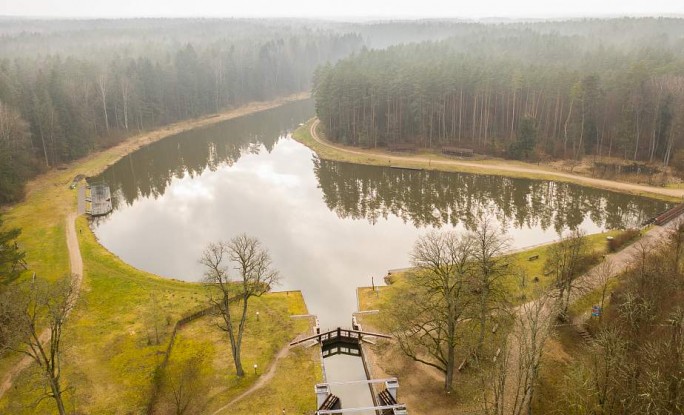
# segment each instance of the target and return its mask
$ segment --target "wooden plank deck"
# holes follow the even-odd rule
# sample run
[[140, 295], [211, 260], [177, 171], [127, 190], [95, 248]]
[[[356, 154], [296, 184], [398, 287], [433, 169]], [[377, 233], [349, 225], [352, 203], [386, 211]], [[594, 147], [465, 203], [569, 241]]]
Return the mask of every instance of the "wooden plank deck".
[[104, 216], [111, 212], [113, 209], [111, 198], [111, 192], [109, 186], [105, 184], [94, 184], [89, 186], [89, 194], [86, 195], [86, 201], [89, 205], [85, 211], [93, 217], [98, 216]]

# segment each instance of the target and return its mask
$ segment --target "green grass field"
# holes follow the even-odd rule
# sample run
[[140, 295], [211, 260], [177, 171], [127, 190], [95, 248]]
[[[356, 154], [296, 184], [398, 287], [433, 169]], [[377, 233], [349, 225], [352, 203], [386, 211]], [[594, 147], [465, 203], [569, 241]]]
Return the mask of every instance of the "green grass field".
[[[151, 395], [155, 372], [161, 361], [175, 323], [178, 319], [208, 305], [203, 285], [165, 279], [133, 268], [103, 248], [90, 231], [86, 218], [79, 218], [77, 224], [84, 266], [83, 286], [77, 305], [66, 323], [63, 335], [62, 382], [66, 390], [67, 408], [71, 411], [90, 414], [146, 414]], [[66, 243], [66, 217], [76, 210], [77, 191], [68, 187], [76, 175], [92, 176], [100, 172], [126, 152], [140, 145], [134, 142], [130, 148], [118, 147], [91, 155], [63, 169], [52, 170], [28, 183], [25, 201], [7, 208], [4, 212], [5, 226], [22, 228], [19, 246], [26, 251], [29, 270], [21, 278], [29, 278], [34, 271], [41, 278], [53, 281], [67, 277], [70, 271]], [[248, 320], [244, 343], [245, 366], [252, 360], [267, 368], [277, 352], [298, 334], [308, 329], [308, 322], [302, 320], [290, 321], [289, 314], [306, 314], [306, 307], [300, 293], [266, 295], [250, 303], [250, 311], [260, 309], [263, 317], [259, 327]], [[249, 377], [239, 381], [226, 370], [230, 365], [226, 361], [230, 356], [227, 336], [214, 332], [207, 338], [201, 338], [212, 324], [204, 317], [180, 333], [181, 345], [208, 341], [220, 357], [209, 369], [210, 373], [222, 373], [213, 380], [226, 383], [212, 393], [211, 406], [221, 406], [254, 383], [255, 378]], [[52, 399], [40, 399], [45, 391], [38, 373], [33, 366], [23, 372], [0, 401], [0, 414], [42, 414], [57, 413]], [[290, 389], [298, 408], [313, 403], [312, 385], [321, 372], [318, 360], [305, 353], [296, 352], [280, 362], [296, 375], [296, 385], [289, 383], [289, 389], [269, 384], [265, 388], [272, 388], [282, 395]], [[7, 354], [0, 358], [0, 373], [5, 373], [19, 362], [21, 355]]]
[[[164, 279], [136, 269], [126, 264], [101, 246], [90, 231], [85, 218], [79, 218], [77, 227], [85, 230], [79, 234], [85, 270], [82, 293], [77, 306], [66, 326], [64, 336], [63, 381], [70, 390], [67, 401], [82, 413], [145, 413], [151, 394], [155, 370], [161, 361], [175, 323], [180, 318], [207, 306], [204, 285]], [[244, 343], [243, 361], [248, 368], [255, 362], [261, 367], [267, 367], [276, 353], [298, 334], [309, 329], [309, 321], [290, 319], [289, 315], [307, 313], [300, 292], [267, 294], [251, 301]], [[212, 390], [211, 406], [221, 406], [255, 382], [253, 375], [239, 380], [234, 374], [227, 335], [217, 329], [211, 318], [202, 318], [180, 331], [180, 348], [195, 341], [208, 342], [216, 351], [216, 358], [207, 369], [214, 384], [221, 386]], [[17, 388], [7, 393], [0, 403], [0, 412], [18, 414], [51, 413], [54, 403], [48, 399], [34, 406], [42, 391], [33, 389], [31, 372], [27, 371], [18, 379]], [[302, 382], [314, 378], [319, 371], [311, 361], [295, 360]], [[313, 396], [310, 390], [312, 383], [301, 387], [303, 401]], [[260, 321], [256, 322], [254, 317], [256, 309], [261, 311]], [[173, 365], [175, 349], [170, 360]]]

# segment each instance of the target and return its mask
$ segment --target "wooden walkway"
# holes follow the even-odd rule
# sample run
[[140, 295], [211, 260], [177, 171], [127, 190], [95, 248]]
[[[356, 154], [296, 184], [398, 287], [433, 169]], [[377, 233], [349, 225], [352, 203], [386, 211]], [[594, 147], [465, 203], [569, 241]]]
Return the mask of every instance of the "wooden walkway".
[[391, 338], [391, 336], [383, 334], [371, 332], [367, 332], [350, 329], [344, 329], [339, 327], [336, 329], [332, 330], [296, 340], [290, 343], [291, 347], [313, 340], [314, 340], [324, 345], [328, 345], [336, 343], [342, 343], [359, 344], [362, 340], [363, 336], [386, 338]]
[[87, 187], [86, 192], [86, 203], [87, 201], [86, 213], [93, 217], [106, 215], [112, 211], [113, 209], [111, 198], [111, 192], [109, 186], [105, 184], [94, 184]]
[[681, 215], [684, 211], [684, 204], [680, 204], [668, 210], [656, 217], [654, 221], [655, 225], [662, 226], [664, 225], [673, 219]]

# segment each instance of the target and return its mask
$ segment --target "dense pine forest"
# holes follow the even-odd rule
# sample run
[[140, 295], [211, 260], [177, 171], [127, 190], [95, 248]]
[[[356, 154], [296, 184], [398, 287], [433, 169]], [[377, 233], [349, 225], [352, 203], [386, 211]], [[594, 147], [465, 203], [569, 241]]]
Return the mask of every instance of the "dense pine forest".
[[680, 19], [632, 19], [486, 23], [446, 20], [351, 23], [304, 20], [197, 19], [41, 20], [1, 18], [0, 31], [0, 204], [20, 200], [26, 180], [38, 173], [112, 145], [133, 134], [178, 121], [217, 112], [255, 100], [271, 99], [313, 88], [319, 116], [332, 139], [356, 145], [373, 146], [410, 142], [426, 146], [453, 145], [491, 154], [526, 159], [549, 157], [578, 159], [585, 155], [609, 156], [674, 165], [684, 124], [684, 65], [684, 25]]
[[318, 27], [297, 28], [285, 22], [209, 20], [138, 20], [115, 21], [35, 21], [15, 20], [3, 21], [0, 40], [0, 189], [0, 204], [18, 200], [21, 196], [24, 181], [36, 173], [78, 158], [96, 149], [112, 145], [129, 135], [173, 122], [216, 112], [255, 100], [265, 100], [309, 90], [311, 75], [318, 64], [335, 60], [361, 48], [361, 35], [341, 33]]
[[524, 23], [505, 25], [464, 25], [458, 34], [445, 40], [395, 46], [382, 50], [364, 50], [334, 64], [321, 67], [315, 75], [314, 89], [318, 114], [330, 139], [348, 144], [371, 147], [409, 143], [426, 147], [455, 146], [510, 158], [539, 160], [548, 157], [578, 160], [586, 155], [605, 156], [670, 165], [684, 137], [684, 24], [678, 19], [620, 19], [611, 21], [594, 20], [569, 22]]

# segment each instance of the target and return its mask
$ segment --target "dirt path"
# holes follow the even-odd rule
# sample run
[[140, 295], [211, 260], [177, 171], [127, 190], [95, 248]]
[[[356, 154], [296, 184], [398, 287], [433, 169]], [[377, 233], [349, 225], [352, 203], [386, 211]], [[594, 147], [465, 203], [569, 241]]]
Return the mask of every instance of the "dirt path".
[[289, 346], [286, 346], [281, 349], [270, 366], [267, 372], [260, 376], [258, 380], [248, 389], [233, 399], [227, 404], [212, 413], [212, 415], [217, 415], [227, 410], [239, 401], [266, 385], [274, 377], [278, 362], [289, 354]]
[[[611, 270], [614, 276], [623, 272], [630, 266], [632, 259], [636, 257], [642, 249], [651, 249], [660, 245], [665, 241], [669, 234], [677, 225], [681, 219], [681, 215], [663, 226], [655, 226], [647, 232], [640, 238], [623, 249], [613, 254], [606, 255], [605, 261], [610, 262], [612, 266]], [[578, 278], [578, 285], [582, 288], [582, 292], [571, 296], [571, 302], [578, 300], [585, 292], [590, 291], [598, 287], [599, 282], [594, 275], [595, 268]]]
[[496, 163], [483, 163], [454, 160], [433, 159], [419, 156], [401, 156], [367, 150], [353, 149], [334, 144], [321, 138], [316, 131], [321, 120], [315, 119], [310, 128], [311, 137], [319, 144], [339, 152], [361, 156], [376, 156], [389, 161], [415, 162], [424, 163], [430, 167], [439, 166], [454, 166], [465, 167], [479, 170], [483, 173], [514, 173], [532, 175], [543, 175], [551, 179], [557, 178], [588, 186], [628, 193], [649, 193], [678, 198], [684, 198], [684, 189], [673, 189], [599, 179], [561, 172], [541, 167], [526, 166], [516, 165], [499, 159]]
[[[655, 226], [637, 240], [618, 252], [604, 256], [604, 262], [610, 263], [611, 274], [613, 278], [627, 270], [635, 258], [644, 250], [650, 250], [662, 244], [666, 239], [670, 231], [675, 228], [682, 219], [682, 214], [663, 226]], [[525, 337], [520, 333], [516, 333], [515, 328], [509, 337], [509, 359], [508, 366], [512, 372], [507, 378], [505, 396], [506, 407], [510, 410], [512, 402], [515, 398], [515, 382], [522, 376], [516, 371], [520, 369], [519, 362], [520, 357], [519, 338]], [[577, 288], [570, 295], [570, 305], [578, 300], [585, 294], [599, 287], [600, 283], [596, 271], [601, 264], [599, 264], [575, 280]], [[534, 310], [537, 305], [541, 304], [539, 321], [549, 318], [551, 311], [550, 304], [539, 303], [540, 300], [533, 300], [516, 308], [516, 314], [521, 315], [525, 309]], [[582, 324], [587, 315], [583, 315], [583, 317], [571, 323], [577, 325]]]
[[66, 230], [67, 246], [69, 253], [71, 276], [72, 274], [72, 284], [74, 287], [74, 300], [76, 300], [80, 294], [83, 272], [83, 263], [77, 236], [76, 225], [77, 213], [70, 213], [66, 219], [67, 225]]
[[[81, 159], [73, 161], [66, 170], [53, 169], [26, 184], [26, 200], [30, 200], [32, 195], [52, 192], [55, 187], [66, 186], [65, 177], [68, 177], [68, 183], [78, 174], [93, 176], [103, 171], [110, 165], [125, 156], [145, 146], [175, 134], [280, 106], [286, 103], [310, 98], [308, 91], [269, 101], [255, 102], [217, 114], [205, 116], [201, 118], [183, 121], [160, 127], [152, 131], [130, 137], [113, 147], [103, 151], [91, 154]], [[59, 193], [60, 200], [53, 210], [56, 218], [66, 215], [66, 230], [67, 246], [69, 253], [70, 267], [73, 278], [74, 294], [77, 298], [81, 288], [83, 269], [82, 259], [78, 243], [75, 221], [78, 214], [83, 214], [85, 206], [80, 199], [84, 193], [81, 185], [79, 191], [78, 213], [71, 212], [72, 208], [70, 196], [66, 193]], [[24, 356], [6, 373], [0, 374], [0, 399], [12, 387], [13, 383], [22, 371], [33, 363], [30, 357]], [[49, 336], [49, 331], [45, 330], [40, 336], [41, 342], [45, 343]]]
[[[77, 213], [70, 213], [66, 220], [66, 230], [67, 246], [69, 253], [70, 265], [72, 280], [74, 301], [76, 301], [80, 293], [83, 271], [83, 264], [77, 237], [75, 221], [77, 217]], [[20, 361], [9, 370], [4, 376], [0, 385], [0, 400], [4, 395], [12, 386], [17, 377], [34, 362], [30, 356], [23, 356]], [[46, 343], [49, 339], [50, 333], [49, 329], [45, 329], [39, 336], [41, 343]]]

